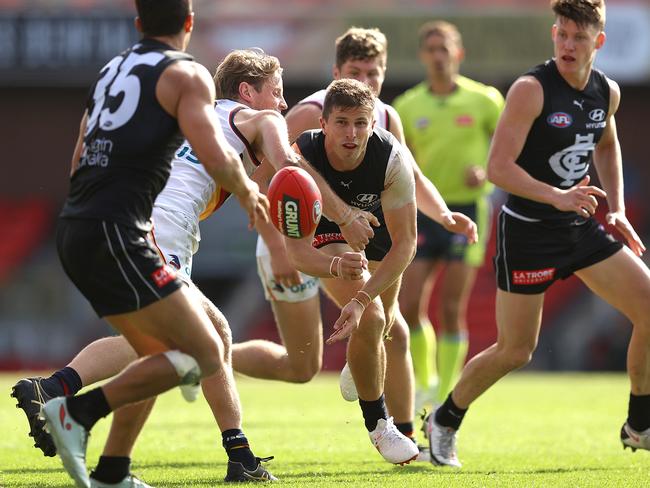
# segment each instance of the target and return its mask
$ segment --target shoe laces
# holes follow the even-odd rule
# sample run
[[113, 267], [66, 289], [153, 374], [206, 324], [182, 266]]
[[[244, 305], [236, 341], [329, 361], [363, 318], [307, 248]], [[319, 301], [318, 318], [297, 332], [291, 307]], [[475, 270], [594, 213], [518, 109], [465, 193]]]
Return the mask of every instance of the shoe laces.
[[375, 444], [383, 443], [387, 443], [391, 445], [397, 442], [401, 442], [403, 437], [399, 430], [395, 427], [393, 417], [389, 417], [389, 418], [385, 420], [385, 426], [380, 432], [376, 433], [373, 437]]
[[44, 392], [40, 384], [40, 380], [36, 379], [32, 381], [33, 385], [35, 393], [36, 393], [37, 399], [30, 399], [31, 403], [38, 405], [41, 407], [49, 400], [52, 398]]

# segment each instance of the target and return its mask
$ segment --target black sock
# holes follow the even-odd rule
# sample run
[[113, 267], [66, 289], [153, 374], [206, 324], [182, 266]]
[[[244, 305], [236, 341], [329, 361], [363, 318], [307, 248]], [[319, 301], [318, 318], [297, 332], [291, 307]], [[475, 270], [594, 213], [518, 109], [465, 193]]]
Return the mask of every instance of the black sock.
[[99, 419], [104, 417], [110, 413], [111, 409], [101, 388], [96, 388], [84, 394], [67, 398], [67, 407], [69, 412], [72, 417], [89, 431]]
[[248, 441], [242, 430], [238, 429], [230, 429], [222, 432], [222, 444], [225, 449], [230, 461], [241, 463], [247, 470], [253, 470], [257, 468], [257, 463], [254, 455], [249, 447]]
[[402, 423], [396, 423], [395, 425], [399, 432], [403, 433], [402, 434], [416, 442], [414, 432], [413, 426], [413, 422], [406, 422]]
[[56, 372], [48, 378], [41, 380], [41, 385], [47, 394], [54, 397], [57, 396], [64, 396], [75, 395], [82, 387], [82, 381], [75, 369], [70, 367], [66, 367]]
[[630, 393], [627, 422], [635, 431], [640, 432], [650, 428], [650, 395], [640, 395], [638, 396]]
[[435, 413], [435, 420], [440, 426], [449, 427], [458, 431], [467, 409], [460, 409], [453, 401], [450, 393], [445, 401], [438, 409]]
[[359, 398], [359, 403], [361, 408], [367, 430], [371, 433], [376, 427], [379, 419], [387, 419], [387, 414], [383, 393], [377, 400], [371, 401], [366, 401]]
[[106, 456], [101, 456], [95, 469], [91, 472], [90, 476], [94, 479], [100, 482], [110, 484], [116, 484], [120, 482], [129, 474], [131, 459], [128, 457]]

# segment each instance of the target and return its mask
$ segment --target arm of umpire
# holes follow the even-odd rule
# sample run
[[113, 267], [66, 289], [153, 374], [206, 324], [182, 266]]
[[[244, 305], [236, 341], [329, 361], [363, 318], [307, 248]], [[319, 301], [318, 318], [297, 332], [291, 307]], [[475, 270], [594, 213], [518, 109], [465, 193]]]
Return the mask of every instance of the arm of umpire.
[[268, 222], [268, 200], [259, 191], [258, 185], [247, 176], [237, 153], [227, 142], [220, 126], [213, 108], [215, 93], [214, 83], [207, 69], [198, 63], [187, 61], [180, 61], [171, 65], [163, 72], [156, 86], [156, 95], [164, 109], [177, 118], [179, 126], [208, 173], [227, 191], [235, 195], [249, 216], [249, 227], [253, 227], [258, 218]]

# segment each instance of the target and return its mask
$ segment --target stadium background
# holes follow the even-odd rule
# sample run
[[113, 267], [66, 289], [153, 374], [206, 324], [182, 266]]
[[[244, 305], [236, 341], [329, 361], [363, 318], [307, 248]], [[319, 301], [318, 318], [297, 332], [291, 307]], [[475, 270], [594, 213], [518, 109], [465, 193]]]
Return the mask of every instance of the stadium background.
[[[62, 272], [55, 253], [53, 234], [56, 216], [66, 195], [70, 158], [89, 85], [103, 63], [138, 38], [132, 24], [134, 13], [132, 0], [0, 0], [0, 150], [3, 172], [0, 189], [0, 369], [45, 368], [61, 366], [87, 343], [112, 331], [93, 312]], [[497, 86], [504, 93], [517, 75], [553, 54], [549, 34], [550, 18], [547, 0], [275, 0], [226, 1], [194, 0], [197, 23], [189, 51], [211, 70], [230, 49], [257, 46], [279, 57], [284, 67], [285, 95], [289, 106], [330, 81], [335, 38], [351, 25], [378, 26], [389, 39], [388, 72], [381, 99], [388, 102], [425, 75], [416, 58], [416, 28], [427, 19], [445, 19], [457, 23], [463, 35], [468, 57], [460, 70], [466, 75]], [[650, 243], [650, 213], [647, 189], [650, 185], [647, 143], [650, 108], [650, 0], [608, 0], [608, 41], [595, 63], [621, 84], [623, 99], [617, 118], [624, 159], [626, 193], [629, 216], [646, 243]], [[203, 242], [194, 264], [195, 281], [226, 313], [237, 341], [251, 336], [276, 338], [273, 320], [256, 275], [254, 256], [255, 234], [246, 230], [246, 220], [233, 201], [202, 225]], [[587, 292], [575, 277], [559, 284], [548, 294], [540, 345], [529, 368], [551, 370], [624, 370], [629, 325], [627, 320]], [[479, 275], [470, 306], [470, 356], [495, 340], [493, 272], [489, 260]], [[342, 366], [343, 347], [326, 347], [324, 366], [330, 369]], [[338, 313], [324, 300], [324, 326], [328, 330]]]

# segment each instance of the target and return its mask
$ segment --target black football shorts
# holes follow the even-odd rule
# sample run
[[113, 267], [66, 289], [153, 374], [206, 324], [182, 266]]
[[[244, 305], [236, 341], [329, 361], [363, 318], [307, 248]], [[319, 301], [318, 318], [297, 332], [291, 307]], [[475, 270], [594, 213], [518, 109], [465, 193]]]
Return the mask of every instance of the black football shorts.
[[497, 227], [497, 249], [493, 260], [499, 289], [513, 293], [530, 294], [543, 293], [556, 279], [566, 279], [576, 271], [597, 263], [611, 256], [620, 250], [623, 245], [605, 231], [603, 226], [594, 218], [585, 219], [580, 218], [569, 221], [525, 221], [500, 211]]
[[136, 311], [170, 294], [180, 288], [184, 283], [177, 277], [174, 269], [164, 264], [158, 253], [149, 241], [145, 232], [113, 222], [88, 219], [74, 219], [60, 218], [57, 227], [57, 250], [65, 271], [76, 286], [86, 298], [100, 317]]

